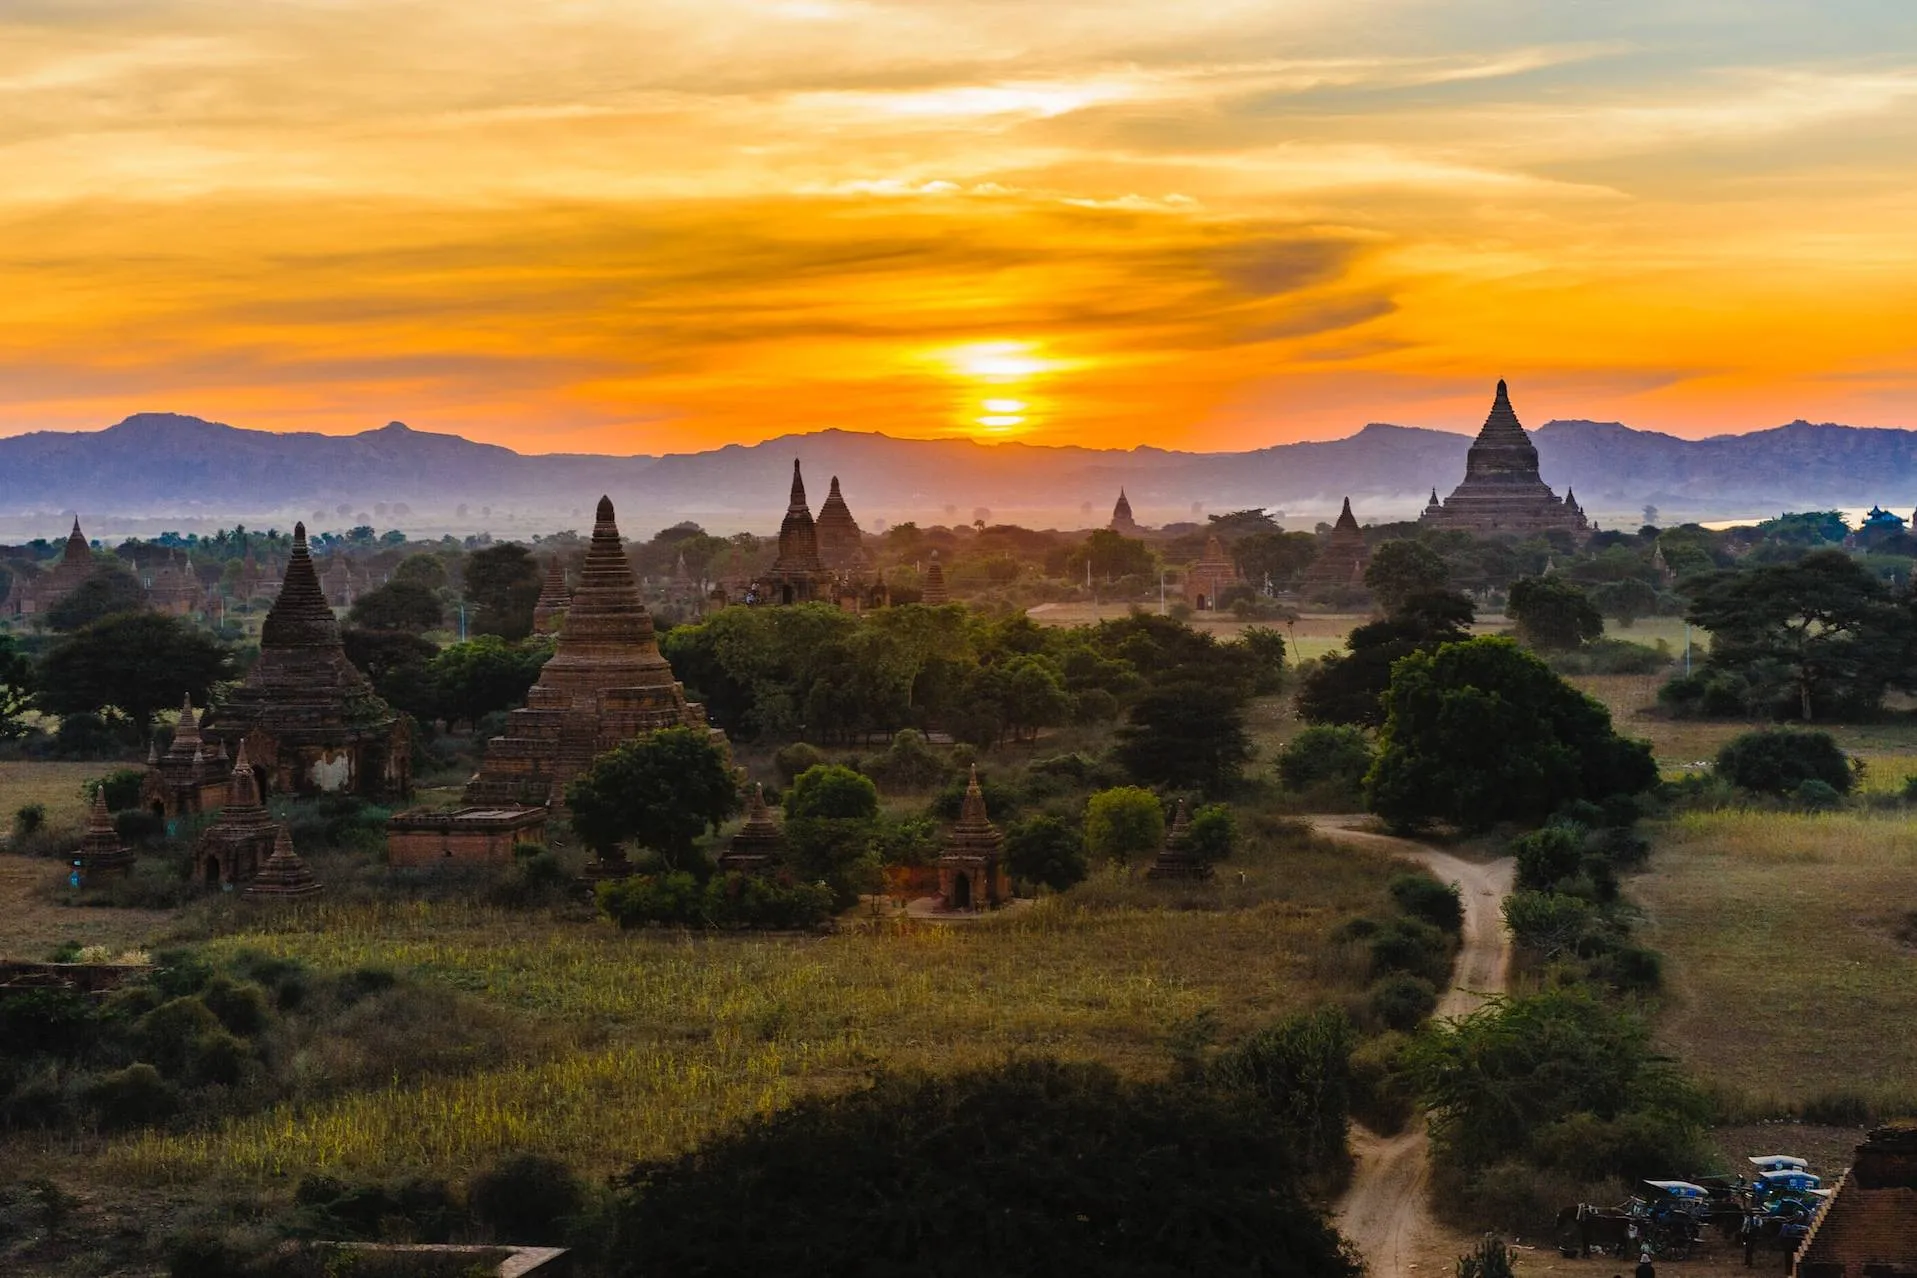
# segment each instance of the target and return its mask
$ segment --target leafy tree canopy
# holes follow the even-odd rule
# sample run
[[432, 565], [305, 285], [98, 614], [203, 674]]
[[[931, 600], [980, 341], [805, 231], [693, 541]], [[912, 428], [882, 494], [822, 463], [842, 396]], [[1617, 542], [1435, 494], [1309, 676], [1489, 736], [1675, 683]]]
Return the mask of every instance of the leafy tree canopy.
[[1600, 637], [1603, 632], [1603, 616], [1582, 589], [1574, 583], [1552, 573], [1546, 576], [1522, 578], [1512, 584], [1506, 611], [1516, 624], [1519, 636], [1534, 648], [1547, 651], [1563, 651], [1575, 649]]
[[188, 696], [204, 706], [214, 685], [233, 676], [231, 654], [213, 638], [174, 617], [152, 613], [121, 613], [96, 621], [68, 635], [47, 652], [37, 671], [37, 706], [55, 716], [95, 713], [119, 715], [144, 733], [159, 710], [176, 707]]
[[738, 785], [721, 749], [700, 730], [678, 726], [629, 741], [602, 755], [566, 789], [574, 832], [599, 855], [608, 856], [629, 841], [654, 851], [670, 870], [694, 868], [696, 839], [721, 824], [741, 806]]
[[142, 611], [146, 608], [144, 592], [139, 579], [127, 567], [110, 560], [101, 560], [87, 578], [51, 607], [46, 614], [47, 625], [55, 631], [70, 632], [112, 615]]
[[1041, 813], [1014, 824], [1006, 831], [1004, 849], [1008, 872], [1016, 879], [1063, 890], [1084, 879], [1088, 868], [1082, 838], [1064, 820], [1054, 815]]
[[0, 634], [0, 740], [13, 739], [25, 734], [26, 728], [23, 716], [32, 706], [33, 696], [31, 663], [18, 651], [12, 636]]
[[873, 820], [878, 814], [878, 795], [876, 787], [869, 778], [845, 766], [832, 764], [820, 764], [806, 770], [795, 779], [785, 798], [784, 809], [790, 819], [834, 819]]
[[1158, 798], [1151, 790], [1130, 786], [1105, 790], [1091, 796], [1087, 802], [1083, 844], [1092, 856], [1124, 863], [1154, 855], [1163, 843], [1165, 834], [1165, 814]]
[[1177, 789], [1198, 788], [1211, 795], [1227, 791], [1241, 780], [1243, 767], [1253, 754], [1244, 719], [1244, 693], [1236, 687], [1192, 682], [1156, 686], [1133, 705], [1126, 726], [1119, 730], [1116, 753], [1122, 765], [1138, 780]]
[[1781, 729], [1742, 734], [1729, 742], [1717, 753], [1716, 766], [1718, 773], [1739, 787], [1763, 793], [1785, 795], [1795, 793], [1805, 782], [1818, 780], [1842, 795], [1853, 788], [1858, 770], [1828, 732]]
[[1536, 657], [1501, 636], [1446, 644], [1433, 653], [1415, 652], [1396, 665], [1385, 701], [1387, 716], [1367, 788], [1371, 808], [1396, 826], [1411, 828], [1439, 819], [1469, 830], [1481, 830], [1503, 821], [1537, 822], [1566, 802], [1639, 792], [1656, 783], [1657, 771], [1647, 744], [1618, 737], [1605, 707], [1562, 680]]
[[405, 632], [415, 634], [438, 628], [444, 620], [444, 607], [434, 589], [418, 581], [396, 578], [359, 597], [350, 608], [349, 619], [353, 625], [367, 630]]
[[464, 570], [465, 595], [477, 608], [470, 627], [474, 633], [496, 635], [508, 640], [523, 639], [532, 632], [533, 612], [544, 577], [538, 562], [527, 547], [513, 543], [501, 543], [475, 551], [467, 559]]
[[1346, 638], [1347, 655], [1330, 654], [1319, 661], [1317, 669], [1303, 681], [1298, 698], [1298, 712], [1308, 723], [1380, 727], [1385, 716], [1382, 698], [1389, 685], [1393, 664], [1413, 652], [1433, 650], [1444, 643], [1468, 639], [1476, 611], [1468, 597], [1448, 592], [1414, 595], [1394, 614], [1354, 629]]
[[1385, 542], [1374, 550], [1364, 573], [1364, 580], [1378, 604], [1389, 614], [1399, 612], [1411, 597], [1445, 591], [1450, 583], [1450, 571], [1442, 556], [1420, 541], [1407, 538]]

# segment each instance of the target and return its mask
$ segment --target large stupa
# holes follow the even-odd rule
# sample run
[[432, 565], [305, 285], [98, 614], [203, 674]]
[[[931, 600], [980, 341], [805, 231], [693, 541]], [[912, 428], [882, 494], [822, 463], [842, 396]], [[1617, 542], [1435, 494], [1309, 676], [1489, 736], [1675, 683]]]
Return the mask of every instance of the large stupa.
[[1420, 522], [1438, 528], [1463, 530], [1478, 535], [1525, 535], [1557, 529], [1583, 537], [1592, 530], [1569, 489], [1562, 500], [1541, 480], [1537, 450], [1513, 410], [1504, 380], [1499, 380], [1491, 411], [1468, 452], [1466, 477], [1443, 503], [1434, 489]]
[[488, 807], [563, 807], [565, 786], [600, 754], [638, 735], [674, 726], [694, 727], [723, 741], [723, 734], [708, 727], [703, 707], [688, 700], [656, 642], [652, 620], [643, 603], [617, 527], [610, 498], [601, 497], [589, 550], [569, 601], [553, 657], [546, 663], [524, 706], [510, 713], [504, 734], [489, 741], [481, 769], [467, 786], [467, 802]]

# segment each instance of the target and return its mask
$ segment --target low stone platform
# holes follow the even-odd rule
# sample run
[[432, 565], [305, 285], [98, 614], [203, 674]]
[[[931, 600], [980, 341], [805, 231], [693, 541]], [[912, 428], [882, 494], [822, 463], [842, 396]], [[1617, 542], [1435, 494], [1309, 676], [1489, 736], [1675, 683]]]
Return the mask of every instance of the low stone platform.
[[516, 843], [544, 843], [547, 812], [543, 807], [490, 807], [474, 806], [449, 811], [417, 809], [394, 814], [387, 823], [388, 861], [392, 866], [422, 866], [451, 861], [467, 863], [510, 864]]

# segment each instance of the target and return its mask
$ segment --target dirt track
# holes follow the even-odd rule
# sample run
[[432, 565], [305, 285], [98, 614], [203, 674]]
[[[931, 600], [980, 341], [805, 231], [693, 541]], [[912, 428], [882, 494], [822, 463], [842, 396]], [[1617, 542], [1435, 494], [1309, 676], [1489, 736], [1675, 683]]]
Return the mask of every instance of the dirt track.
[[[1436, 1228], [1428, 1213], [1426, 1194], [1429, 1176], [1428, 1145], [1423, 1127], [1417, 1124], [1397, 1136], [1382, 1138], [1356, 1128], [1352, 1144], [1358, 1162], [1350, 1187], [1336, 1209], [1337, 1226], [1365, 1258], [1372, 1278], [1405, 1278], [1420, 1268], [1420, 1259], [1431, 1254]], [[1441, 996], [1438, 1015], [1448, 1017], [1466, 1015], [1507, 985], [1510, 954], [1499, 905], [1512, 888], [1514, 868], [1509, 858], [1480, 865], [1426, 845], [1352, 828], [1368, 818], [1347, 816], [1311, 817], [1314, 828], [1327, 837], [1391, 852], [1429, 868], [1439, 879], [1459, 885], [1464, 911], [1462, 946], [1454, 972], [1454, 985]]]

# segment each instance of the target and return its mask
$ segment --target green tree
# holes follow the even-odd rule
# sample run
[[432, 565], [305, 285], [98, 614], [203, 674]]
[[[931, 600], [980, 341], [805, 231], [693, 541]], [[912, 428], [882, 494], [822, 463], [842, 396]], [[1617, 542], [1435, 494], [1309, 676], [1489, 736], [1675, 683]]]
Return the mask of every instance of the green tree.
[[1640, 792], [1658, 781], [1649, 745], [1616, 736], [1606, 707], [1561, 680], [1541, 660], [1504, 638], [1480, 638], [1406, 656], [1395, 668], [1385, 700], [1387, 716], [1366, 790], [1371, 808], [1397, 827], [1412, 828], [1440, 819], [1469, 830], [1482, 830], [1502, 821], [1537, 822], [1566, 802]]
[[1004, 849], [1007, 869], [1014, 878], [1025, 882], [1041, 884], [1062, 891], [1085, 878], [1088, 866], [1082, 839], [1062, 818], [1042, 813], [1015, 823], [1006, 831]]
[[1106, 1066], [1027, 1059], [951, 1076], [881, 1075], [870, 1087], [805, 1098], [708, 1141], [695, 1152], [635, 1167], [619, 1199], [612, 1247], [614, 1275], [774, 1273], [796, 1278], [935, 1272], [997, 1278], [1036, 1274], [1088, 1274], [1156, 1278], [1201, 1274], [1258, 1274], [1270, 1278], [1357, 1278], [1359, 1264], [1300, 1188], [1296, 1133], [1250, 1089], [1177, 1087], [1124, 1080]]
[[1572, 582], [1555, 575], [1519, 579], [1511, 585], [1506, 611], [1515, 623], [1519, 637], [1534, 648], [1545, 651], [1575, 650], [1603, 634], [1603, 617], [1582, 589]]
[[396, 578], [359, 597], [350, 608], [349, 619], [353, 625], [367, 630], [418, 633], [438, 628], [444, 621], [444, 609], [439, 597], [433, 589], [419, 582]]
[[870, 779], [844, 765], [818, 764], [797, 775], [785, 798], [787, 861], [801, 879], [825, 883], [832, 889], [835, 905], [842, 908], [855, 902], [860, 892], [874, 887], [878, 869], [879, 809], [877, 789]]
[[1268, 581], [1274, 589], [1285, 589], [1294, 584], [1299, 576], [1317, 556], [1317, 539], [1309, 532], [1261, 531], [1242, 537], [1232, 545], [1232, 553], [1247, 579], [1257, 587], [1262, 587]]
[[1094, 580], [1108, 580], [1130, 576], [1150, 576], [1157, 572], [1157, 559], [1144, 541], [1126, 537], [1111, 529], [1098, 529], [1093, 531], [1082, 545], [1068, 555], [1066, 566], [1068, 573], [1073, 580], [1082, 580], [1088, 569]]
[[[553, 649], [545, 642], [510, 643], [496, 635], [486, 635], [441, 649], [426, 666], [429, 705], [448, 720], [475, 723], [485, 715], [522, 705]], [[420, 706], [404, 705], [415, 713], [422, 713]]]
[[1714, 573], [1693, 583], [1688, 619], [1713, 635], [1707, 667], [1742, 682], [1753, 707], [1782, 709], [1810, 723], [1815, 717], [1873, 713], [1880, 706], [1885, 689], [1905, 671], [1912, 630], [1910, 615], [1891, 601], [1886, 585], [1843, 550], [1812, 551], [1796, 562]]
[[1304, 791], [1327, 785], [1343, 787], [1355, 792], [1360, 789], [1373, 761], [1372, 748], [1364, 733], [1357, 728], [1341, 725], [1315, 725], [1306, 728], [1285, 745], [1278, 756], [1276, 767], [1281, 783], [1290, 791]]
[[877, 788], [869, 778], [843, 765], [821, 764], [809, 768], [795, 779], [784, 800], [784, 809], [788, 819], [843, 819], [870, 820], [877, 817], [879, 805]]
[[1409, 539], [1386, 541], [1374, 550], [1364, 573], [1364, 581], [1376, 601], [1388, 614], [1398, 612], [1413, 596], [1445, 591], [1450, 584], [1450, 570], [1441, 556], [1420, 541]]
[[146, 607], [144, 591], [137, 575], [116, 561], [101, 560], [89, 575], [76, 587], [52, 606], [46, 614], [46, 624], [55, 631], [71, 632], [104, 618], [118, 614], [143, 611]]
[[496, 635], [509, 641], [526, 638], [532, 631], [533, 611], [541, 588], [543, 575], [538, 562], [527, 547], [513, 543], [502, 543], [473, 552], [466, 560], [464, 575], [465, 595], [477, 608], [471, 629], [476, 633]]
[[38, 709], [57, 716], [97, 713], [117, 715], [145, 734], [158, 710], [177, 707], [187, 696], [204, 705], [213, 686], [233, 676], [231, 654], [213, 638], [174, 617], [152, 613], [120, 613], [85, 626], [60, 640], [42, 659], [36, 674]]
[[1238, 827], [1235, 815], [1231, 808], [1223, 804], [1210, 804], [1199, 807], [1191, 816], [1189, 826], [1189, 851], [1201, 860], [1211, 863], [1227, 860], [1234, 854], [1238, 841]]
[[375, 631], [347, 628], [342, 633], [342, 645], [349, 660], [370, 678], [376, 692], [391, 705], [419, 717], [428, 719], [437, 717], [440, 703], [432, 681], [431, 664], [441, 651], [436, 645], [418, 635], [395, 631]]
[[1165, 835], [1165, 818], [1161, 802], [1151, 790], [1129, 785], [1101, 791], [1088, 798], [1084, 826], [1084, 847], [1092, 857], [1126, 863], [1135, 858], [1155, 855], [1163, 843]]
[[1309, 723], [1380, 727], [1385, 720], [1383, 699], [1395, 663], [1413, 652], [1435, 650], [1440, 644], [1468, 639], [1476, 611], [1468, 597], [1448, 592], [1411, 597], [1397, 613], [1354, 629], [1345, 639], [1346, 655], [1328, 654], [1302, 682], [1297, 699], [1298, 714]]
[[1818, 780], [1842, 795], [1851, 792], [1857, 775], [1851, 760], [1828, 733], [1783, 729], [1748, 733], [1736, 737], [1720, 749], [1715, 763], [1718, 774], [1737, 786], [1757, 792], [1778, 795], [1795, 794], [1805, 782]]
[[427, 553], [412, 554], [400, 561], [394, 572], [394, 580], [417, 584], [436, 591], [447, 587], [449, 579], [445, 561], [438, 555]]
[[669, 871], [701, 868], [694, 843], [710, 829], [715, 829], [741, 806], [738, 785], [722, 751], [700, 730], [678, 726], [626, 742], [595, 759], [591, 766], [568, 786], [566, 796], [575, 833], [601, 857], [609, 857], [628, 841], [655, 852]]
[[0, 634], [0, 740], [14, 739], [24, 735], [27, 730], [23, 715], [32, 707], [33, 695], [31, 662], [18, 651], [12, 636]]
[[1178, 789], [1195, 788], [1217, 795], [1240, 782], [1243, 766], [1253, 755], [1244, 720], [1244, 697], [1237, 687], [1216, 684], [1180, 683], [1153, 688], [1133, 705], [1126, 726], [1119, 730], [1116, 752], [1120, 763], [1138, 780]]
[[1657, 590], [1645, 581], [1635, 578], [1626, 578], [1596, 585], [1590, 592], [1590, 600], [1603, 616], [1614, 619], [1627, 628], [1633, 625], [1637, 619], [1655, 613], [1660, 598]]
[[1062, 675], [1056, 663], [1044, 656], [1023, 656], [1004, 666], [1004, 695], [1002, 703], [1006, 728], [1016, 736], [1034, 740], [1040, 728], [1063, 724], [1070, 714], [1074, 702], [1064, 686]]

